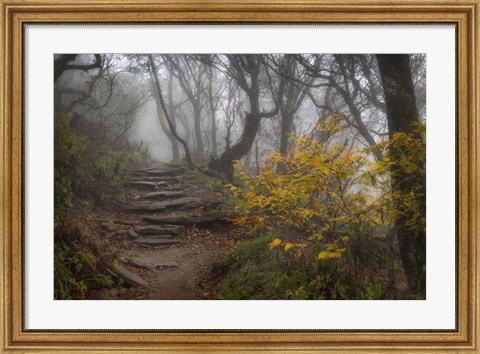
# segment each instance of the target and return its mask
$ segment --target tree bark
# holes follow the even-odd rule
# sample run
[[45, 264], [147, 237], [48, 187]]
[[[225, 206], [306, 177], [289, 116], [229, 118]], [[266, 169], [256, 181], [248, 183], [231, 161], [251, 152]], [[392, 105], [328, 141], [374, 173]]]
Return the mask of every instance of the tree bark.
[[148, 56], [151, 69], [154, 79], [155, 85], [160, 103], [162, 109], [172, 134], [179, 142], [183, 147], [184, 149], [186, 162], [188, 167], [192, 169], [195, 167], [192, 161], [188, 146], [185, 140], [179, 136], [173, 123], [165, 103], [161, 89], [159, 81], [156, 67], [155, 63], [151, 54]]
[[261, 117], [257, 115], [247, 112], [246, 114], [245, 125], [241, 137], [236, 144], [231, 147], [227, 146], [225, 150], [219, 158], [212, 158], [209, 165], [210, 168], [224, 174], [228, 181], [232, 181], [234, 172], [233, 163], [234, 161], [239, 160], [248, 153], [254, 141], [260, 125]]
[[213, 90], [212, 88], [213, 84], [213, 68], [208, 66], [208, 93], [209, 105], [211, 120], [210, 128], [211, 128], [212, 151], [212, 155], [216, 157], [217, 155], [217, 136], [216, 138], [217, 133], [216, 112], [216, 108], [214, 103]]
[[[152, 77], [152, 82], [154, 87], [155, 93], [155, 99], [157, 111], [158, 119], [162, 130], [170, 141], [172, 148], [172, 160], [176, 160], [180, 158], [180, 153], [177, 139], [175, 138], [164, 120], [163, 111], [158, 93], [155, 85], [155, 81]], [[168, 108], [171, 113], [172, 124], [175, 126], [174, 122], [172, 106], [170, 103]], [[168, 101], [171, 101], [170, 96]]]
[[[313, 77], [308, 78], [303, 74], [299, 72], [298, 63], [291, 54], [285, 54], [283, 62], [279, 69], [283, 72], [283, 76], [280, 78], [285, 82], [284, 85], [283, 94], [277, 98], [280, 100], [281, 126], [279, 151], [282, 155], [286, 154], [289, 146], [290, 134], [292, 131], [294, 116], [300, 108], [307, 94], [308, 86], [312, 84], [314, 79]], [[290, 78], [294, 78], [300, 81], [305, 81], [305, 86], [300, 85]]]
[[182, 56], [176, 55], [162, 55], [167, 64], [167, 67], [170, 72], [170, 74], [176, 77], [182, 89], [188, 98], [192, 106], [194, 122], [194, 135], [195, 139], [196, 153], [203, 157], [204, 149], [201, 127], [202, 123], [202, 84], [205, 68], [201, 67], [202, 63], [198, 62], [196, 67], [193, 67], [191, 62], [188, 58], [183, 61], [181, 61]]
[[[414, 123], [418, 123], [418, 114], [415, 99], [414, 89], [409, 61], [409, 55], [377, 55], [377, 59], [381, 76], [384, 92], [390, 139], [397, 132], [411, 133]], [[408, 221], [416, 218], [416, 216], [405, 213], [395, 221], [395, 228], [398, 240], [402, 260], [410, 291], [421, 297], [426, 297], [426, 232], [407, 226]], [[391, 171], [393, 192], [400, 192], [400, 196], [411, 194], [415, 187], [420, 183], [424, 190], [426, 184], [423, 166], [419, 166], [415, 172], [407, 173], [397, 164], [393, 164]], [[393, 147], [391, 151], [391, 159], [394, 161], [399, 158], [401, 152]], [[419, 197], [418, 203], [424, 207], [421, 211], [425, 216], [425, 193]]]
[[212, 158], [209, 164], [209, 167], [223, 174], [229, 181], [233, 181], [233, 172], [234, 174], [233, 162], [242, 158], [248, 153], [251, 148], [259, 129], [262, 118], [272, 117], [279, 113], [279, 107], [278, 103], [273, 110], [269, 112], [261, 112], [259, 104], [260, 90], [259, 82], [260, 68], [260, 61], [253, 55], [226, 55], [230, 65], [229, 74], [246, 93], [249, 101], [250, 111], [245, 113], [245, 120], [243, 132], [236, 144], [230, 147], [228, 144], [225, 150], [219, 158]]
[[[169, 109], [171, 113], [172, 124], [176, 127], [176, 123], [175, 110], [173, 99], [173, 77], [174, 76], [170, 75], [168, 83], [168, 101]], [[178, 160], [180, 157], [180, 152], [178, 144], [178, 142], [170, 133], [171, 137], [169, 137], [172, 147], [172, 156], [173, 160]]]

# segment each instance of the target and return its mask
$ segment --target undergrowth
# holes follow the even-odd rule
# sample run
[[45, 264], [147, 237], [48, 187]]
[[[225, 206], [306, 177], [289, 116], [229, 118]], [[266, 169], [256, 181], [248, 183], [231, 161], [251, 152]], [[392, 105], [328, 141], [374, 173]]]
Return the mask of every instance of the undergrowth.
[[[371, 149], [349, 149], [345, 146], [311, 140], [309, 136], [291, 137], [295, 144], [287, 154], [274, 153], [262, 166], [261, 173], [254, 175], [236, 162], [236, 178], [240, 183], [227, 185], [233, 195], [230, 221], [250, 228], [262, 236], [219, 261], [218, 269], [223, 269], [225, 277], [220, 288], [220, 297], [230, 299], [385, 299], [418, 297], [415, 291], [404, 291], [405, 273], [401, 266], [400, 249], [396, 240], [396, 220], [402, 217], [408, 230], [425, 236], [424, 180], [420, 178], [414, 180], [408, 190], [392, 189], [392, 166], [416, 177], [421, 174], [425, 156], [425, 144], [416, 136], [426, 128], [420, 125], [408, 134], [395, 134], [390, 140], [378, 144], [377, 149], [383, 149], [383, 159], [375, 162], [370, 158]], [[338, 123], [341, 117], [337, 116], [317, 126], [332, 138], [344, 129]], [[392, 151], [397, 151], [397, 155], [392, 156]], [[420, 249], [417, 256], [422, 257]]]
[[100, 141], [78, 133], [72, 128], [70, 119], [65, 117], [55, 120], [54, 148], [54, 291], [55, 299], [85, 299], [93, 291], [103, 288], [110, 288], [122, 285], [113, 268], [114, 254], [98, 242], [81, 221], [91, 209], [100, 206], [107, 209], [124, 199], [123, 188], [127, 178], [127, 172], [135, 166], [149, 162], [145, 152], [125, 142], [106, 139]]
[[[274, 238], [271, 234], [263, 234], [244, 244], [232, 252], [219, 258], [213, 269], [214, 276], [223, 278], [220, 284], [218, 295], [220, 299], [240, 300], [244, 299], [253, 300], [266, 300], [285, 299], [304, 300], [308, 299], [325, 300], [370, 299], [385, 299], [387, 295], [385, 285], [378, 276], [367, 274], [357, 278], [353, 276], [352, 269], [348, 269], [342, 259], [331, 259], [327, 262], [309, 262], [311, 255], [301, 252], [286, 253], [279, 248], [272, 248], [271, 245]], [[307, 253], [309, 249], [304, 249]]]
[[113, 252], [100, 244], [92, 237], [88, 233], [83, 225], [72, 221], [66, 221], [56, 228], [54, 250], [55, 254], [54, 259], [54, 267], [55, 271], [54, 284], [54, 298], [63, 300], [74, 299], [85, 299], [93, 291], [104, 288], [108, 289], [122, 285], [122, 281], [113, 270], [112, 266], [115, 256]]

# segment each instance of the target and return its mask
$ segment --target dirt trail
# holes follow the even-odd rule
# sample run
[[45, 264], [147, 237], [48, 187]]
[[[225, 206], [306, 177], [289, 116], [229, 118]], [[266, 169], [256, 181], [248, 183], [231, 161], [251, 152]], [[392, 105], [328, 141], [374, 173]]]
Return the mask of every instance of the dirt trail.
[[217, 210], [223, 199], [222, 194], [206, 188], [201, 182], [198, 177], [182, 168], [160, 166], [132, 171], [129, 189], [130, 200], [122, 210], [105, 217], [97, 218], [97, 223], [106, 237], [110, 246], [118, 249], [118, 272], [130, 287], [125, 292], [105, 289], [92, 295], [94, 299], [216, 299], [216, 287], [218, 280], [211, 277], [211, 267], [219, 255], [229, 252], [245, 239], [244, 232], [223, 220], [223, 216]]

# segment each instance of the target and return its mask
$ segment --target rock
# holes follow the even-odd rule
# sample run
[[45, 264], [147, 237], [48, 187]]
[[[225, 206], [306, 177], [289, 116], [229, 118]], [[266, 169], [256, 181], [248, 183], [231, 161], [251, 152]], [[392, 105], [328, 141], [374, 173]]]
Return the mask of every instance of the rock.
[[143, 181], [158, 183], [162, 184], [166, 184], [167, 182], [167, 180], [172, 180], [170, 179], [175, 178], [177, 177], [165, 176], [141, 176], [143, 177], [138, 177], [139, 181], [140, 179]]
[[138, 257], [132, 257], [128, 259], [127, 258], [126, 262], [131, 265], [138, 267], [147, 268], [145, 269], [153, 270], [161, 268], [170, 269], [176, 268], [179, 267], [175, 264], [163, 264], [157, 261], [150, 259], [145, 259]]
[[147, 235], [142, 235], [143, 238], [154, 239], [172, 239], [178, 236], [179, 235], [169, 234], [145, 234]]
[[133, 203], [125, 207], [125, 210], [133, 212], [144, 212], [146, 211], [157, 212], [165, 210], [166, 208], [179, 207], [185, 207], [189, 205], [196, 207], [199, 205], [200, 201], [198, 198], [190, 197], [183, 197], [185, 198], [180, 198], [172, 200], [161, 202], [141, 202]]
[[183, 233], [185, 228], [183, 226], [175, 225], [148, 225], [144, 226], [136, 226], [134, 231], [138, 234], [145, 235], [158, 234], [162, 235], [163, 234], [174, 234], [178, 235]]
[[156, 190], [163, 185], [164, 186], [168, 184], [165, 182], [160, 182], [140, 181], [133, 181], [129, 184], [133, 187], [141, 189], [150, 190]]
[[196, 225], [209, 224], [217, 222], [221, 222], [225, 223], [225, 215], [219, 214], [197, 215], [191, 215], [183, 213], [173, 215], [149, 216], [142, 216], [142, 220], [150, 223], [161, 224], [186, 225], [184, 226]]
[[144, 238], [139, 238], [141, 239], [136, 239], [134, 242], [141, 245], [153, 247], [171, 246], [174, 245], [178, 244], [181, 242], [178, 240], [173, 239], [171, 240], [162, 239]]
[[135, 232], [133, 228], [131, 228], [127, 231], [129, 236], [133, 238], [138, 238], [140, 235], [136, 232]]
[[126, 211], [133, 212], [147, 212], [145, 211], [156, 212], [163, 211], [167, 208], [161, 203], [132, 203], [124, 207], [125, 212]]
[[132, 226], [127, 230], [118, 230], [115, 234], [115, 236], [120, 237], [125, 237], [136, 238], [140, 237], [140, 235], [136, 233]]
[[180, 206], [184, 206], [188, 204], [197, 203], [201, 202], [200, 201], [198, 198], [192, 197], [183, 197], [185, 198], [181, 198], [170, 200], [161, 203], [166, 207], [166, 208]]
[[147, 282], [139, 276], [132, 272], [126, 269], [117, 263], [115, 267], [118, 274], [121, 278], [125, 280], [126, 283], [134, 287], [143, 286], [147, 286]]
[[185, 193], [184, 192], [176, 191], [161, 191], [159, 192], [153, 192], [144, 194], [139, 198], [146, 199], [168, 199], [176, 197], [184, 197]]
[[205, 204], [202, 202], [198, 201], [194, 201], [192, 202], [187, 204], [181, 205], [178, 209], [182, 211], [184, 211], [194, 209], [201, 207], [205, 207]]
[[151, 169], [144, 171], [141, 172], [148, 175], [165, 176], [172, 176], [181, 174], [185, 172], [185, 169], [181, 167], [177, 167], [179, 168], [163, 168]]

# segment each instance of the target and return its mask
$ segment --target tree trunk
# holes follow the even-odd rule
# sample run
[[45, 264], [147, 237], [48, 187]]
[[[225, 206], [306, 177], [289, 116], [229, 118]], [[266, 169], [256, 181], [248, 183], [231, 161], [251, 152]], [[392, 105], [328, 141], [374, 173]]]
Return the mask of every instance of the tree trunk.
[[209, 165], [210, 168], [224, 174], [229, 181], [232, 181], [234, 172], [233, 161], [239, 160], [245, 156], [249, 151], [254, 141], [260, 125], [261, 117], [247, 112], [246, 114], [244, 130], [240, 139], [235, 145], [231, 147], [227, 146], [225, 150], [219, 158], [212, 158]]
[[[281, 121], [280, 140], [279, 153], [286, 157], [288, 149], [290, 138], [290, 134], [292, 130], [292, 126], [294, 114], [290, 112], [285, 112], [282, 116]], [[278, 163], [277, 168], [278, 173], [285, 173], [287, 170], [286, 166], [282, 163]]]
[[[173, 76], [171, 75], [169, 76], [168, 87], [168, 96], [169, 94], [168, 101], [169, 108], [171, 115], [172, 123], [175, 128], [176, 128], [176, 124], [175, 109], [173, 99]], [[176, 161], [180, 159], [180, 152], [178, 142], [174, 137], [170, 134], [169, 138], [172, 146], [172, 159]]]
[[208, 67], [208, 83], [209, 81], [208, 90], [208, 94], [209, 104], [211, 119], [211, 125], [210, 123], [211, 130], [212, 150], [212, 154], [215, 158], [217, 155], [217, 139], [216, 134], [217, 136], [216, 113], [216, 109], [214, 103], [213, 92], [212, 88], [213, 84], [213, 71], [212, 67]]
[[194, 168], [194, 165], [186, 141], [179, 136], [173, 123], [170, 116], [164, 100], [159, 81], [156, 66], [151, 53], [148, 57], [152, 73], [154, 78], [155, 86], [160, 103], [162, 109], [165, 117], [169, 126], [169, 128], [172, 134], [184, 148], [186, 162], [188, 167], [192, 169]]
[[[188, 59], [182, 60], [182, 55], [162, 55], [162, 56], [167, 64], [167, 68], [170, 72], [170, 74], [175, 76], [184, 92], [187, 96], [192, 106], [194, 122], [195, 152], [199, 155], [203, 157], [204, 150], [201, 126], [202, 122], [202, 95], [201, 91], [204, 72], [200, 66], [192, 67], [192, 62]], [[191, 81], [191, 80], [193, 80], [193, 86]], [[202, 65], [199, 62], [198, 65]]]
[[[396, 131], [408, 133], [412, 131], [412, 124], [418, 122], [418, 114], [415, 100], [414, 89], [409, 61], [409, 55], [377, 55], [378, 63], [384, 91], [390, 139]], [[406, 213], [395, 221], [395, 225], [403, 266], [410, 290], [414, 293], [424, 298], [426, 294], [426, 237], [425, 232], [408, 226], [407, 222], [417, 217]], [[414, 173], [407, 173], [395, 163], [391, 169], [392, 181], [392, 190], [406, 196], [410, 194], [419, 183], [425, 188], [424, 166], [419, 166]], [[418, 203], [424, 207], [421, 211], [425, 216], [425, 194], [418, 196]], [[400, 151], [393, 149], [391, 151], [391, 159], [394, 161], [399, 158]]]
[[[260, 97], [259, 74], [260, 76], [260, 63], [255, 55], [227, 55], [233, 74], [232, 76], [241, 88], [246, 92], [250, 107], [250, 112], [246, 112], [243, 132], [240, 138], [235, 145], [231, 147], [228, 144], [225, 150], [219, 158], [212, 158], [209, 164], [210, 168], [224, 174], [229, 181], [233, 181], [233, 172], [234, 174], [233, 162], [242, 158], [248, 153], [254, 141], [260, 126], [261, 119], [275, 116], [279, 111], [280, 105], [276, 102], [276, 106], [272, 111], [266, 112], [261, 112], [259, 103]], [[280, 94], [282, 94], [282, 89], [280, 89]]]
[[193, 105], [194, 124], [194, 128], [196, 147], [196, 152], [199, 156], [203, 157], [204, 150], [203, 143], [201, 127], [201, 108], [198, 101], [194, 103], [192, 103]]
[[[152, 77], [152, 83], [154, 87], [155, 93], [156, 91], [155, 98], [156, 106], [158, 118], [162, 130], [170, 141], [172, 148], [172, 159], [177, 161], [180, 157], [180, 153], [178, 145], [178, 142], [169, 129], [166, 122], [164, 120], [163, 111], [158, 93], [155, 87], [155, 83]], [[169, 102], [169, 108], [171, 115], [172, 123], [174, 122], [172, 108]], [[170, 102], [170, 96], [169, 99]]]

